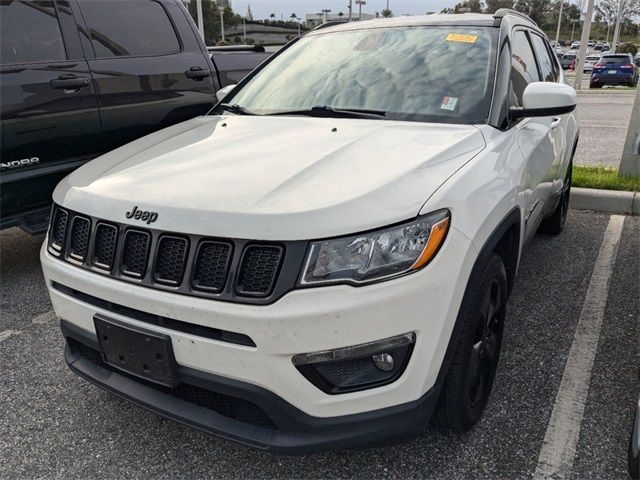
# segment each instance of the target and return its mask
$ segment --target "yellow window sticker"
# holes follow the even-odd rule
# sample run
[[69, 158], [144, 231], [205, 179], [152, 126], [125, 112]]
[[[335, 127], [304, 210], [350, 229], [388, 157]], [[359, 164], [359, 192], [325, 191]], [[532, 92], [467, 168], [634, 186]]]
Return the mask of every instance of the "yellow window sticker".
[[469, 43], [471, 44], [475, 43], [478, 37], [477, 35], [463, 34], [449, 33], [446, 39], [448, 41], [465, 43]]

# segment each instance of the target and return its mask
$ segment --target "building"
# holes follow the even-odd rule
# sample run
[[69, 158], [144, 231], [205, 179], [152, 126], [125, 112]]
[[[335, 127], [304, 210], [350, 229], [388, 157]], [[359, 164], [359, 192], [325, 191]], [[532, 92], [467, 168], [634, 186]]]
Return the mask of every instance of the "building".
[[[320, 12], [318, 13], [311, 13], [305, 14], [305, 25], [310, 28], [314, 28], [320, 25], [320, 24], [332, 21], [347, 21], [348, 17], [348, 13], [343, 13], [343, 15], [339, 15], [339, 13], [328, 13]], [[362, 20], [368, 20], [376, 18], [376, 15], [370, 14], [362, 13]], [[352, 20], [355, 21], [359, 20], [358, 12], [354, 12]]]

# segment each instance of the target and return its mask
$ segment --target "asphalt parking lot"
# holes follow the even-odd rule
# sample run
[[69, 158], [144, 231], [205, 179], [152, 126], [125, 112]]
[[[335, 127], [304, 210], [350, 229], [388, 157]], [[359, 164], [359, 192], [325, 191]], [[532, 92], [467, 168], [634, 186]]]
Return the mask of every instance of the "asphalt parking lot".
[[574, 161], [576, 165], [598, 165], [618, 168], [621, 157], [635, 97], [635, 91], [615, 88], [593, 91], [585, 90], [589, 84], [580, 91], [578, 98], [578, 111], [581, 127], [580, 138]]
[[[2, 288], [0, 295], [0, 404], [4, 405], [0, 419], [0, 478], [138, 478], [142, 477], [201, 478], [290, 478], [313, 477], [398, 478], [419, 477], [442, 478], [530, 478], [535, 472], [560, 385], [598, 257], [611, 216], [571, 210], [566, 231], [559, 238], [537, 234], [524, 255], [515, 290], [509, 304], [505, 341], [493, 395], [483, 421], [467, 435], [456, 435], [431, 427], [425, 435], [408, 443], [386, 448], [335, 452], [299, 457], [276, 456], [247, 448], [189, 429], [110, 396], [70, 373], [62, 358], [63, 342], [48, 299], [37, 254], [44, 236], [30, 237], [15, 229], [0, 232], [0, 266]], [[625, 217], [609, 288], [604, 290], [606, 305], [583, 417], [576, 419], [581, 428], [575, 456], [568, 478], [625, 478], [626, 450], [633, 410], [640, 392], [638, 380], [640, 299], [640, 217]]]

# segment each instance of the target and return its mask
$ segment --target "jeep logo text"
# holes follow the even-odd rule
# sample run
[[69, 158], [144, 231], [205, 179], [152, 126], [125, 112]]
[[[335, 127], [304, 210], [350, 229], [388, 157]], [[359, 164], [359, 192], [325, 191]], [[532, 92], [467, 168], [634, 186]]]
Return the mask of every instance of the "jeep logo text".
[[144, 221], [148, 224], [152, 223], [156, 221], [158, 217], [158, 212], [145, 211], [139, 210], [137, 206], [134, 207], [130, 212], [126, 212], [126, 217]]

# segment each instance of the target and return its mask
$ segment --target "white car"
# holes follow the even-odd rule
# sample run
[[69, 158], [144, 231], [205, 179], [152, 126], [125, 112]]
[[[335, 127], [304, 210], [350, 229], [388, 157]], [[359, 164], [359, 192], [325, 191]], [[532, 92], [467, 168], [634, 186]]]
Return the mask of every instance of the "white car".
[[467, 431], [479, 421], [489, 399], [501, 348], [506, 308], [523, 248], [540, 227], [556, 235], [564, 228], [570, 192], [572, 158], [578, 137], [575, 91], [563, 82], [563, 73], [544, 33], [528, 18], [508, 9], [492, 15], [430, 15], [357, 22], [316, 29], [286, 46], [234, 88], [219, 92], [223, 100], [208, 114], [160, 131], [99, 157], [64, 179], [55, 190], [51, 225], [40, 255], [47, 286], [66, 341], [66, 360], [73, 371], [106, 390], [172, 419], [249, 445], [292, 453], [376, 443], [423, 432], [434, 413], [440, 423], [457, 432]]
[[588, 55], [585, 57], [585, 61], [583, 69], [584, 72], [590, 72], [593, 70], [593, 66], [601, 59], [601, 55]]

